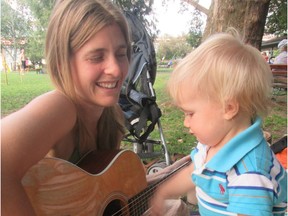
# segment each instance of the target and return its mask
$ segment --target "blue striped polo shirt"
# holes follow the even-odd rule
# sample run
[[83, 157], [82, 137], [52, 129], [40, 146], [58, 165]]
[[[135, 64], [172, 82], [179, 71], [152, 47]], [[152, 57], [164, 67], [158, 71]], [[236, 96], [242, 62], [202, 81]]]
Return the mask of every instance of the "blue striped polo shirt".
[[208, 147], [200, 143], [197, 146], [191, 153], [191, 157], [195, 167], [192, 178], [196, 186], [196, 192], [200, 214], [205, 216], [211, 215], [215, 216], [220, 215], [233, 215], [242, 214], [259, 216], [284, 215], [287, 207], [287, 174], [285, 170], [278, 161], [268, 145], [263, 135], [261, 128], [261, 119], [257, 118], [255, 122], [248, 128], [231, 139], [208, 163], [204, 164]]

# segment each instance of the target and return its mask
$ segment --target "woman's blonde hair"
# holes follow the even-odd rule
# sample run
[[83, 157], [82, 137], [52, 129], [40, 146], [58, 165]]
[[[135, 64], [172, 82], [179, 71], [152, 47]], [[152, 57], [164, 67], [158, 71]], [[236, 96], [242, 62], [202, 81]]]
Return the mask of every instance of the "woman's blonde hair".
[[168, 83], [168, 90], [172, 98], [177, 105], [181, 99], [181, 94], [185, 94], [180, 87], [184, 84], [191, 86], [191, 91], [200, 92], [212, 99], [220, 102], [224, 105], [227, 100], [236, 100], [239, 104], [240, 110], [248, 114], [253, 118], [258, 115], [263, 117], [268, 113], [272, 88], [272, 74], [269, 66], [261, 55], [260, 51], [250, 45], [244, 43], [240, 38], [237, 32], [233, 31], [229, 33], [220, 33], [213, 35], [204, 42], [181, 61], [176, 67], [172, 74]]
[[[127, 23], [125, 18], [119, 9], [109, 1], [105, 0], [57, 0], [51, 15], [46, 37], [46, 43], [45, 56], [47, 64], [47, 70], [55, 87], [73, 101], [77, 106], [77, 96], [72, 77], [70, 61], [72, 55], [76, 52], [92, 37], [104, 27], [115, 23], [119, 26], [123, 34], [127, 44], [128, 52], [127, 50], [128, 59], [130, 59], [130, 35]], [[100, 145], [95, 148], [105, 148], [116, 147], [115, 137], [119, 137], [119, 132], [124, 134], [124, 130], [122, 122], [122, 116], [118, 116], [120, 115], [116, 104], [114, 107], [106, 108], [105, 109], [98, 126], [99, 130], [105, 131], [105, 133], [98, 133], [97, 137], [97, 141], [89, 135], [78, 111], [78, 121], [77, 128], [80, 134], [78, 139], [82, 146], [81, 149], [86, 149], [93, 141]], [[107, 125], [105, 129], [103, 129], [103, 125]], [[101, 142], [100, 140], [106, 140], [105, 142]], [[108, 141], [106, 137], [110, 137]]]

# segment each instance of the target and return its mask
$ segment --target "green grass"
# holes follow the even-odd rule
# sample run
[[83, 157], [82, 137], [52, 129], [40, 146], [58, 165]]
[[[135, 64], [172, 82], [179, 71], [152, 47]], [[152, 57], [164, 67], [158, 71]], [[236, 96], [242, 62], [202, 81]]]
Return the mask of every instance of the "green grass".
[[47, 92], [53, 88], [51, 83], [47, 74], [37, 74], [33, 71], [29, 72], [24, 74], [25, 75], [20, 75], [16, 72], [12, 72], [7, 75], [8, 84], [7, 85], [5, 73], [1, 73], [1, 115], [2, 117], [21, 108], [34, 98], [42, 93]]
[[[162, 114], [161, 121], [161, 125], [163, 130], [164, 136], [166, 140], [169, 152], [174, 153], [189, 154], [191, 150], [195, 145], [196, 138], [188, 133], [188, 129], [185, 128], [183, 124], [184, 115], [181, 111], [172, 105], [166, 91], [166, 83], [170, 75], [171, 69], [163, 68], [162, 70], [158, 70], [155, 83], [154, 84], [154, 88], [156, 92], [157, 102], [158, 105], [161, 110]], [[156, 128], [151, 135], [152, 138], [157, 138], [159, 135], [158, 129]]]
[[[270, 131], [280, 131], [287, 126], [287, 118], [283, 118], [282, 116], [276, 114], [272, 114], [270, 115], [269, 115], [266, 119], [264, 123], [264, 128], [270, 128]], [[274, 139], [276, 138], [274, 133]], [[279, 138], [278, 136], [277, 138]]]
[[[184, 117], [181, 111], [176, 108], [172, 105], [166, 92], [166, 83], [169, 78], [172, 69], [162, 68], [157, 71], [156, 81], [153, 86], [156, 92], [157, 99], [157, 103], [162, 112], [161, 123], [164, 134], [166, 140], [169, 153], [174, 153], [189, 154], [191, 150], [195, 145], [195, 138], [189, 134], [187, 129], [183, 125], [183, 119]], [[15, 111], [24, 106], [30, 101], [37, 96], [52, 89], [53, 89], [52, 85], [47, 74], [37, 74], [33, 71], [21, 76], [17, 72], [8, 73], [8, 84], [6, 83], [5, 74], [1, 73], [1, 113], [2, 117], [10, 113]], [[274, 104], [272, 111], [264, 123], [264, 130], [265, 130], [272, 134], [273, 141], [275, 141], [287, 133], [287, 103], [278, 103], [277, 100]], [[159, 139], [159, 132], [157, 126], [156, 126], [150, 137], [153, 139]], [[157, 146], [155, 150], [157, 151]]]

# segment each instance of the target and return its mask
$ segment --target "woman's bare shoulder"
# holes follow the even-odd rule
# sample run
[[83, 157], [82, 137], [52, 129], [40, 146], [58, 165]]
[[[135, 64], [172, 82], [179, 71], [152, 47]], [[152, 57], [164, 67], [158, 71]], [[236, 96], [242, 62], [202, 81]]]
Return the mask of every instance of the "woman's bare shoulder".
[[58, 91], [54, 90], [43, 94], [35, 98], [28, 104], [29, 108], [32, 108], [29, 106], [40, 106], [44, 105], [50, 108], [56, 108], [57, 111], [60, 105], [63, 109], [68, 109], [72, 111], [76, 111], [74, 103], [68, 97], [62, 93]]
[[66, 120], [66, 123], [74, 124], [76, 120], [77, 115], [76, 108], [72, 101], [63, 94], [57, 91], [50, 91], [35, 98], [29, 103], [25, 106], [14, 113], [11, 114], [2, 119], [2, 122], [7, 123], [5, 122], [21, 124], [24, 120], [27, 124], [31, 124], [31, 126], [36, 123], [40, 125], [42, 121], [44, 123], [48, 120], [52, 125], [54, 121], [56, 125], [62, 120]]
[[[1, 125], [2, 129], [2, 149], [5, 154], [4, 158], [8, 167], [19, 170], [23, 170], [22, 174], [32, 165], [34, 164], [46, 155], [51, 148], [56, 145], [58, 141], [71, 132], [75, 124], [77, 116], [75, 105], [64, 95], [56, 91], [52, 91], [44, 94], [34, 99], [22, 109], [2, 119]], [[17, 165], [12, 161], [22, 161], [21, 165]]]

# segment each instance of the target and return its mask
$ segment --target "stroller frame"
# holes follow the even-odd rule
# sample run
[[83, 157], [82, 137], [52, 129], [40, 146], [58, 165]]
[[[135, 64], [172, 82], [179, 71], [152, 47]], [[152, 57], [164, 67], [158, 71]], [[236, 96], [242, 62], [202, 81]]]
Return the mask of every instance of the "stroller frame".
[[[167, 166], [171, 165], [171, 159], [168, 150], [165, 137], [163, 131], [161, 123], [160, 116], [157, 121], [157, 127], [159, 132], [159, 136], [160, 140], [153, 140], [148, 138], [144, 141], [140, 141], [140, 140], [134, 137], [133, 139], [128, 137], [133, 135], [130, 133], [127, 134], [124, 139], [126, 141], [133, 143], [133, 151], [138, 154], [138, 155], [141, 159], [150, 158], [155, 158], [161, 156], [162, 153], [158, 152], [154, 152], [154, 145], [160, 145], [161, 143], [162, 151], [164, 152], [165, 162]], [[150, 93], [152, 97], [156, 97], [156, 94], [151, 81], [150, 78], [149, 72], [147, 70], [146, 74]], [[135, 83], [140, 76], [140, 72], [132, 82]]]
[[[155, 80], [157, 69], [155, 50], [151, 39], [143, 24], [134, 12], [128, 11], [124, 11], [124, 14], [127, 20], [131, 30], [132, 45], [131, 60], [128, 75], [125, 80], [120, 94], [119, 103], [125, 117], [125, 123], [126, 127], [129, 132], [123, 140], [133, 143], [134, 152], [138, 154], [141, 159], [146, 158], [155, 158], [164, 153], [165, 161], [167, 166], [170, 165], [170, 158], [160, 119], [161, 115], [161, 111], [156, 104], [156, 95], [153, 86]], [[156, 140], [148, 139], [156, 124], [158, 128], [160, 136], [160, 140]], [[158, 145], [161, 144], [161, 152], [154, 152], [154, 145]]]

